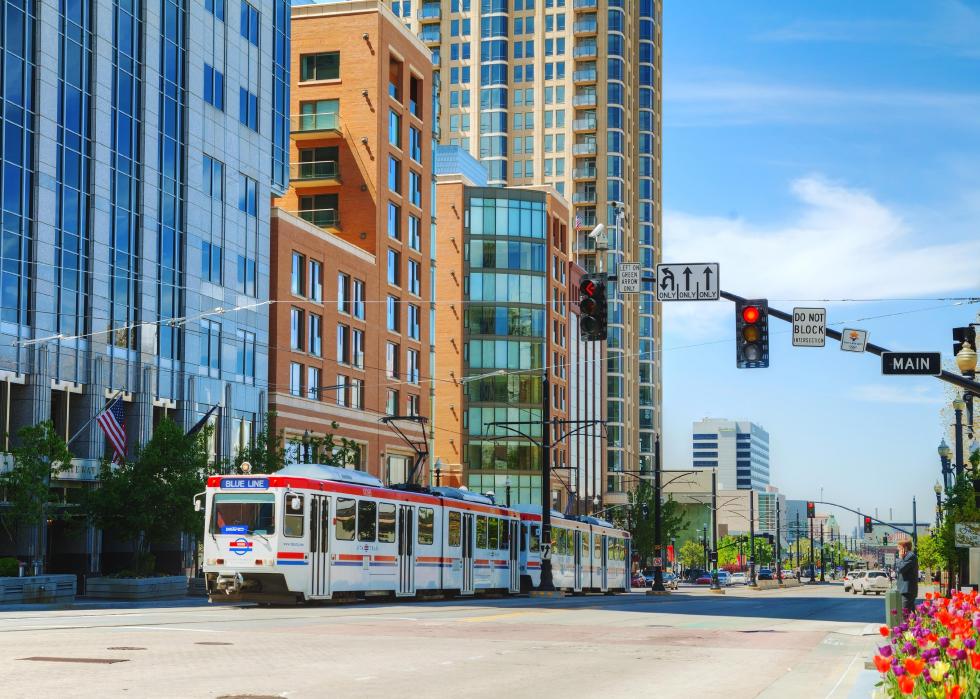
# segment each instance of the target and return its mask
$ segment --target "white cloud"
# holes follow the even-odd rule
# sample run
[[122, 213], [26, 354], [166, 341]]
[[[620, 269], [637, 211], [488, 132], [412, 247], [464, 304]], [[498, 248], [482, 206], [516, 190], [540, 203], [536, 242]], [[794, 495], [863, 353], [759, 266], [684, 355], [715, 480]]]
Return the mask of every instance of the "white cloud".
[[[778, 299], [903, 298], [944, 295], [956, 292], [977, 292], [979, 286], [980, 234], [955, 242], [933, 243], [944, 226], [940, 216], [932, 216], [933, 230], [914, 230], [902, 216], [864, 191], [828, 181], [815, 174], [795, 180], [790, 187], [800, 206], [788, 221], [773, 224], [672, 211], [665, 211], [664, 262], [719, 261], [722, 288], [741, 295]], [[674, 304], [664, 304], [668, 331], [695, 338], [717, 337], [717, 320], [730, 314], [726, 304]]]
[[936, 386], [914, 386], [904, 387], [894, 384], [868, 384], [852, 387], [850, 398], [857, 400], [871, 402], [899, 404], [917, 404], [942, 405], [944, 401], [943, 391]]

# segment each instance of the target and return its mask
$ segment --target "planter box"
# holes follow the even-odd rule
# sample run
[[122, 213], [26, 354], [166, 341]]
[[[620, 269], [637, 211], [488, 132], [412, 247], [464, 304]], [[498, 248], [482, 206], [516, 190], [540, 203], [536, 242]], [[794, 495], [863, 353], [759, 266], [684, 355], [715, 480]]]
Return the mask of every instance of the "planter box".
[[47, 603], [58, 603], [69, 604], [73, 603], [76, 593], [77, 580], [75, 575], [47, 575], [23, 577], [0, 577], [0, 604]]
[[182, 597], [187, 594], [187, 578], [183, 575], [148, 578], [87, 578], [86, 583], [86, 597], [92, 597], [114, 599], [133, 600], [156, 599]]

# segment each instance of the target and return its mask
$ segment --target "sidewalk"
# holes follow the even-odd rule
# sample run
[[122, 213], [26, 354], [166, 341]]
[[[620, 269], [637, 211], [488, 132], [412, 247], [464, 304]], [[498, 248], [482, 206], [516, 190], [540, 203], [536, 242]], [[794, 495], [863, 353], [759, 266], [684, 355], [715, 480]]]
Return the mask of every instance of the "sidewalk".
[[88, 598], [83, 596], [76, 597], [74, 602], [69, 604], [0, 604], [0, 614], [9, 613], [39, 611], [94, 610], [164, 608], [184, 608], [205, 607], [209, 606], [207, 599], [202, 597], [151, 599], [136, 601]]

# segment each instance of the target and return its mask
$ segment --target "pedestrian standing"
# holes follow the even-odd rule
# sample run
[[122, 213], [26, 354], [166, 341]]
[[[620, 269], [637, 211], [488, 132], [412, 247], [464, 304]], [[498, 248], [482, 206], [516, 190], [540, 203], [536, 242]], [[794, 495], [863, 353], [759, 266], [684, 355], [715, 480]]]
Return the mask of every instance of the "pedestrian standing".
[[901, 595], [904, 609], [908, 614], [914, 607], [918, 589], [918, 563], [916, 554], [912, 549], [911, 541], [903, 540], [898, 543], [900, 557], [895, 566], [895, 576], [897, 588]]

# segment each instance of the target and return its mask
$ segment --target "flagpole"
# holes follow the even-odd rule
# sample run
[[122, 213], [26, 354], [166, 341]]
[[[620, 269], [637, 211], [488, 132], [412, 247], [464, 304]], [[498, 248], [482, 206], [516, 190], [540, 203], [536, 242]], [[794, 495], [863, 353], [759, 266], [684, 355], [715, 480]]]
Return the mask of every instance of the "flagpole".
[[[66, 446], [70, 445], [71, 443], [85, 431], [93, 420], [97, 419], [99, 415], [105, 411], [105, 407], [103, 410], [98, 411], [95, 416], [89, 418], [83, 426], [66, 442]], [[119, 389], [114, 395], [110, 397], [110, 405], [123, 394], [123, 390]]]

